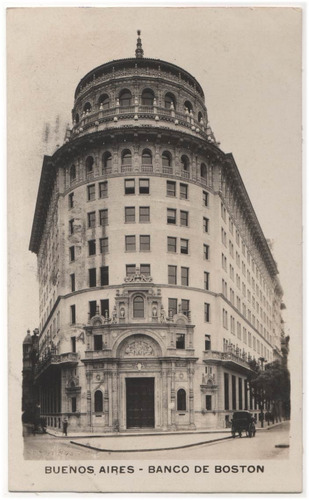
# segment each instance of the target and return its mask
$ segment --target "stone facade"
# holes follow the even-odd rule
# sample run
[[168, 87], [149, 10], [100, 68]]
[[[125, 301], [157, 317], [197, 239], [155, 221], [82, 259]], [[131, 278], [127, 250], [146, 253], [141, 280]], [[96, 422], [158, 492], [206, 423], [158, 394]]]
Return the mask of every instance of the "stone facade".
[[282, 293], [276, 265], [255, 214], [232, 155], [221, 152], [210, 127], [202, 87], [190, 74], [173, 64], [143, 57], [139, 39], [136, 57], [103, 64], [86, 75], [77, 86], [72, 114], [73, 126], [67, 132], [64, 144], [53, 155], [44, 159], [29, 249], [37, 254], [40, 297], [39, 360], [36, 367], [36, 382], [40, 395], [42, 412], [51, 427], [60, 427], [63, 415], [69, 417], [70, 428], [107, 432], [146, 428], [161, 430], [225, 427], [234, 409], [257, 409], [246, 384], [250, 358], [270, 363], [280, 350]]

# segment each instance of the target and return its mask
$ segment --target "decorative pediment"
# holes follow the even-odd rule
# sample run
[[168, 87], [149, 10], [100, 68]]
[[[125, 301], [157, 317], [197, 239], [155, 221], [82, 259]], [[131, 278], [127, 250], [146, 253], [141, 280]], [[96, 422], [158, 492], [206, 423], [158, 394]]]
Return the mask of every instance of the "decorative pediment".
[[158, 347], [155, 342], [151, 338], [144, 335], [134, 335], [126, 339], [123, 344], [120, 351], [120, 357], [125, 358], [145, 358], [154, 357], [158, 356], [159, 352], [158, 351]]

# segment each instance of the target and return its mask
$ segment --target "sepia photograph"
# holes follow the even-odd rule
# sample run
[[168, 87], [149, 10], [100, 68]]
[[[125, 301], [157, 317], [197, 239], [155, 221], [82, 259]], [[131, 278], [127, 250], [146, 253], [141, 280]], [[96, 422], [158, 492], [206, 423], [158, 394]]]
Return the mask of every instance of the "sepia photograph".
[[302, 9], [287, 7], [196, 7], [7, 8], [8, 146], [9, 444], [9, 491], [126, 492], [301, 492], [302, 484]]

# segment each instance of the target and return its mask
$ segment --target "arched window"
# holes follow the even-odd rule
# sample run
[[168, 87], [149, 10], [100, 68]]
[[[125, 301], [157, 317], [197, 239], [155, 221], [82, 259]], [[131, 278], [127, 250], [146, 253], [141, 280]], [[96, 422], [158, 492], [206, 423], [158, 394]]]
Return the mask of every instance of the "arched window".
[[103, 169], [102, 168], [103, 173], [110, 172], [112, 167], [112, 156], [111, 152], [107, 151], [109, 152], [105, 152], [102, 157], [102, 161]]
[[152, 90], [150, 89], [145, 89], [142, 93], [142, 105], [153, 106], [154, 96], [154, 94]]
[[122, 152], [122, 166], [131, 166], [132, 164], [132, 155], [130, 150], [127, 149]]
[[75, 181], [76, 179], [76, 169], [75, 165], [72, 165], [70, 168], [70, 181], [71, 183]]
[[202, 120], [203, 122], [203, 116], [201, 112], [199, 112], [198, 115], [198, 121], [200, 124]]
[[87, 102], [87, 104], [86, 102], [83, 109], [85, 113], [89, 113], [90, 112], [92, 107], [90, 103], [91, 102]]
[[183, 170], [188, 172], [190, 168], [189, 158], [185, 155], [182, 155], [181, 158], [181, 165]]
[[108, 109], [110, 106], [110, 99], [108, 95], [106, 94], [102, 94], [99, 98], [99, 105], [100, 109]]
[[131, 92], [127, 89], [123, 89], [125, 90], [122, 90], [119, 96], [119, 103], [121, 107], [130, 106], [131, 104], [132, 96]]
[[162, 166], [165, 167], [171, 167], [172, 165], [172, 158], [171, 154], [167, 151], [164, 151], [162, 154]]
[[177, 392], [177, 410], [184, 411], [186, 411], [186, 391], [183, 389], [179, 389]]
[[88, 156], [86, 160], [86, 174], [89, 175], [93, 174], [93, 168], [94, 160], [92, 156]]
[[146, 149], [142, 151], [142, 165], [152, 165], [152, 155], [150, 150]]
[[203, 163], [202, 162], [200, 169], [200, 174], [201, 178], [205, 179], [206, 181], [207, 179], [207, 168], [205, 164]]
[[94, 410], [96, 412], [103, 412], [103, 395], [101, 391], [99, 390], [97, 390], [94, 395], [94, 403], [95, 407]]
[[79, 122], [79, 115], [80, 114], [76, 113], [75, 118], [75, 123], [78, 124]]
[[190, 101], [186, 101], [184, 104], [185, 111], [187, 108], [189, 112], [193, 111], [193, 107]]
[[133, 317], [136, 318], [144, 318], [144, 301], [143, 297], [139, 296], [136, 296], [133, 300]]
[[174, 94], [170, 93], [167, 93], [165, 96], [165, 100], [164, 105], [165, 103], [165, 108], [169, 109], [171, 108], [171, 104], [173, 104], [174, 109], [176, 109], [176, 100]]

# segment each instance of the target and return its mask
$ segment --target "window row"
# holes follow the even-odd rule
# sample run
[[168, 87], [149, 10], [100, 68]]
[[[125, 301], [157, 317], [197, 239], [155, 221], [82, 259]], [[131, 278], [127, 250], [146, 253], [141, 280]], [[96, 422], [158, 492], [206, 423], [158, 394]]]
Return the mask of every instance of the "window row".
[[[177, 270], [177, 266], [169, 265], [168, 268], [168, 284], [175, 285], [177, 285], [177, 274], [178, 274]], [[183, 286], [189, 286], [189, 268], [185, 267], [181, 267], [180, 270], [180, 284]]]
[[[174, 93], [168, 92], [164, 95], [163, 100], [164, 108], [175, 110], [179, 108], [179, 111], [186, 113], [193, 114], [194, 108], [192, 103], [188, 99], [179, 103]], [[126, 107], [138, 104], [138, 97], [132, 93], [128, 88], [124, 88], [117, 94], [116, 101], [116, 106], [122, 107]], [[157, 99], [154, 91], [150, 88], [147, 88], [142, 91], [139, 104], [143, 106], [157, 106]], [[97, 107], [101, 110], [108, 110], [111, 106], [111, 96], [107, 93], [101, 94], [96, 103]], [[92, 109], [92, 104], [87, 100], [82, 109], [84, 114], [89, 114]], [[198, 121], [203, 123], [202, 112], [198, 111]], [[80, 118], [77, 112], [74, 117], [75, 123], [79, 123]]]

